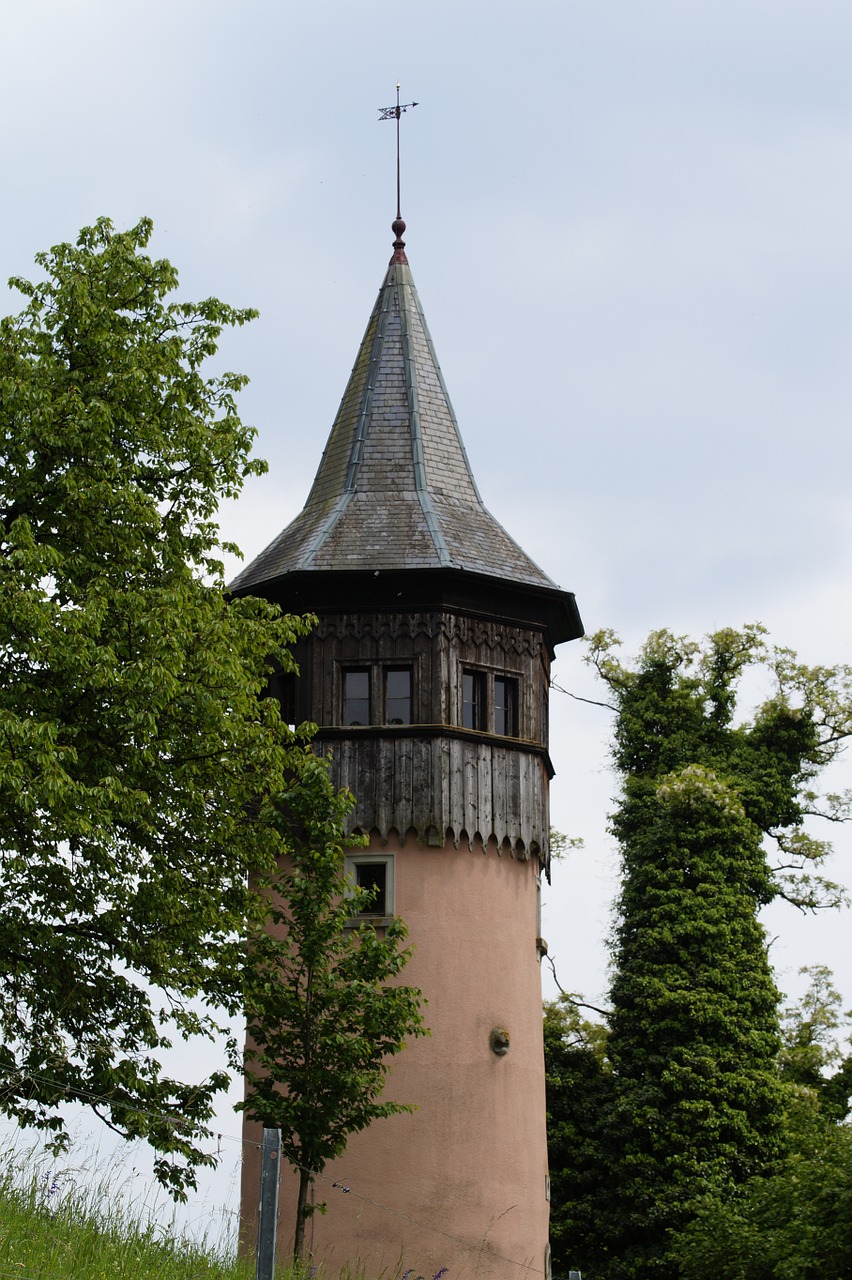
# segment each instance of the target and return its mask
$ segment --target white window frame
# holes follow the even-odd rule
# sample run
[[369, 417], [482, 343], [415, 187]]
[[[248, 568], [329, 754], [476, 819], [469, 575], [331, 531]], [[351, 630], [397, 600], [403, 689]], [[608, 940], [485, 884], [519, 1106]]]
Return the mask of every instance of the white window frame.
[[385, 902], [386, 912], [383, 916], [371, 911], [353, 914], [351, 918], [351, 927], [356, 927], [363, 922], [386, 926], [390, 924], [396, 912], [395, 893], [395, 855], [391, 853], [358, 853], [344, 854], [344, 872], [350, 896], [357, 884], [357, 866], [362, 865], [384, 865], [386, 869], [385, 890]]

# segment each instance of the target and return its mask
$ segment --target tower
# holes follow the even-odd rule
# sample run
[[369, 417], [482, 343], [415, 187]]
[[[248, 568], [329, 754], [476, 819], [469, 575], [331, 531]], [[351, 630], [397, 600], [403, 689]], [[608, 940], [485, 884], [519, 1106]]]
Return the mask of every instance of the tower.
[[[357, 797], [351, 824], [370, 839], [347, 860], [354, 879], [374, 887], [374, 923], [397, 913], [405, 919], [415, 951], [404, 980], [423, 989], [430, 1037], [416, 1041], [394, 1060], [386, 1094], [419, 1109], [381, 1121], [354, 1137], [319, 1185], [329, 1212], [311, 1219], [313, 1258], [328, 1269], [363, 1263], [369, 1276], [412, 1266], [417, 1274], [508, 1278], [547, 1272], [548, 1196], [538, 910], [541, 874], [548, 871], [548, 720], [549, 670], [554, 646], [583, 634], [573, 595], [557, 588], [485, 509], [474, 482], [405, 254], [402, 219], [397, 219], [392, 257], [303, 512], [231, 583], [234, 594], [261, 594], [292, 612], [317, 613], [320, 625], [296, 650], [301, 676], [278, 690], [294, 722], [316, 721], [318, 748], [333, 752], [335, 781]], [[257, 1206], [257, 1165], [245, 1160], [243, 1218], [249, 1225]], [[281, 1231], [289, 1230], [293, 1214], [285, 1210]], [[291, 1195], [286, 1169], [282, 1197]]]

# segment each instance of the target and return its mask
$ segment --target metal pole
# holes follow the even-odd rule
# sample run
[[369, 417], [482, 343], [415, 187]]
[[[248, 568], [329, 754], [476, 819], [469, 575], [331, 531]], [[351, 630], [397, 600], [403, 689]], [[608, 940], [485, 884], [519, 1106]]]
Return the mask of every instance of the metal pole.
[[261, 1154], [260, 1193], [256, 1260], [256, 1280], [274, 1280], [277, 1224], [281, 1134], [280, 1130], [264, 1127]]

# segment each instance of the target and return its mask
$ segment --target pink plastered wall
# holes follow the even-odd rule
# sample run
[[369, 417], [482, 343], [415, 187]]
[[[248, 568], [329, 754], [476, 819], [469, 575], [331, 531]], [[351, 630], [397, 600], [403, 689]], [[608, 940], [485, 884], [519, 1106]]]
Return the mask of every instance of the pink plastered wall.
[[[369, 1130], [351, 1137], [345, 1154], [326, 1169], [316, 1186], [316, 1199], [327, 1202], [327, 1214], [314, 1214], [307, 1231], [313, 1259], [331, 1275], [347, 1264], [364, 1264], [366, 1277], [398, 1277], [408, 1268], [428, 1280], [446, 1266], [449, 1280], [462, 1276], [500, 1279], [544, 1272], [549, 1219], [540, 979], [537, 949], [537, 865], [477, 844], [428, 848], [411, 839], [403, 845], [392, 836], [386, 844], [374, 840], [369, 851], [395, 855], [396, 911], [406, 922], [415, 953], [401, 980], [421, 988], [428, 1003], [424, 1016], [431, 1036], [413, 1041], [392, 1063], [384, 1096], [417, 1105], [417, 1112], [376, 1121]], [[278, 1240], [283, 1257], [292, 1238], [296, 1183], [284, 1165]], [[256, 1204], [257, 1163], [248, 1158], [244, 1205]], [[497, 1028], [507, 1031], [511, 1047], [504, 1057], [493, 1053], [489, 1036]]]

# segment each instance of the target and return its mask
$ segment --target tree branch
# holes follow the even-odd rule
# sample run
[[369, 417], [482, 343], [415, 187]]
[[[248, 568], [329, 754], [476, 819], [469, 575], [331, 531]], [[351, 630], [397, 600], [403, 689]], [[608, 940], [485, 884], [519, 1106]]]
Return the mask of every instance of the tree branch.
[[588, 1009], [607, 1019], [611, 1016], [611, 1011], [602, 1009], [587, 1002], [581, 1000], [564, 989], [559, 981], [556, 970], [555, 964], [553, 959], [549, 954], [545, 954], [544, 958], [549, 964], [551, 968], [554, 981], [558, 988], [564, 1000], [576, 1007]]

